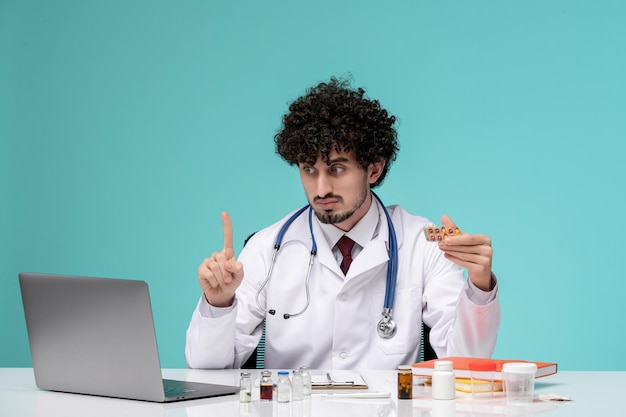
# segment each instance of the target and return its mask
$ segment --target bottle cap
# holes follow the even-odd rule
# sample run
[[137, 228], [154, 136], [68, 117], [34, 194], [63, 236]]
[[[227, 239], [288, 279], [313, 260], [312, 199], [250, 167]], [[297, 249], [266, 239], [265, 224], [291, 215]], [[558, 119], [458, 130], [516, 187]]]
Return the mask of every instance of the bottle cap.
[[398, 368], [399, 371], [411, 371], [412, 369], [413, 368], [409, 365], [399, 365]]
[[436, 361], [434, 364], [434, 369], [437, 370], [452, 371], [453, 369], [453, 365], [452, 361], [442, 360], [440, 361]]
[[250, 377], [251, 373], [250, 375], [250, 372], [244, 371], [242, 372], [241, 373], [241, 377]]
[[279, 370], [278, 375], [287, 375], [290, 374], [286, 371], [280, 371]]
[[535, 374], [537, 370], [537, 366], [535, 363], [523, 362], [509, 362], [503, 364], [502, 369], [503, 372], [514, 373]]

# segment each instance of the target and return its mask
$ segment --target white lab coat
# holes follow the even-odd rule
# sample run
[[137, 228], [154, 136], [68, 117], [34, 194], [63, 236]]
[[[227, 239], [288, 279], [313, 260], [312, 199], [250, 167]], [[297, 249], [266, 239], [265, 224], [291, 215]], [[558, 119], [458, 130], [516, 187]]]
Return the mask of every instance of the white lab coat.
[[[378, 234], [354, 259], [346, 277], [342, 273], [314, 215], [313, 228], [318, 248], [310, 278], [310, 305], [303, 315], [284, 320], [283, 313], [298, 313], [306, 303], [306, 278], [311, 246], [307, 211], [299, 216], [286, 232], [269, 282], [259, 296], [260, 309], [255, 300], [256, 294], [266, 277], [278, 231], [289, 216], [254, 235], [240, 254], [239, 260], [244, 264], [244, 279], [237, 291], [234, 306], [222, 309], [210, 307], [202, 296], [193, 315], [187, 333], [186, 355], [188, 366], [195, 368], [238, 368], [250, 355], [260, 340], [263, 319], [266, 318], [266, 343], [265, 368], [292, 369], [305, 365], [318, 369], [395, 369], [398, 365], [416, 362], [419, 354], [422, 320], [431, 327], [430, 342], [439, 357], [456, 355], [461, 356], [490, 357], [494, 349], [500, 320], [500, 308], [496, 289], [489, 293], [480, 292], [464, 278], [463, 270], [444, 258], [436, 243], [427, 242], [421, 229], [430, 223], [427, 219], [409, 214], [400, 206], [390, 206], [389, 210], [396, 233], [398, 245], [398, 273], [392, 319], [397, 323], [397, 333], [392, 339], [382, 339], [376, 334], [384, 302], [388, 251], [388, 226], [383, 213]], [[276, 309], [276, 315], [265, 314], [264, 309]]]

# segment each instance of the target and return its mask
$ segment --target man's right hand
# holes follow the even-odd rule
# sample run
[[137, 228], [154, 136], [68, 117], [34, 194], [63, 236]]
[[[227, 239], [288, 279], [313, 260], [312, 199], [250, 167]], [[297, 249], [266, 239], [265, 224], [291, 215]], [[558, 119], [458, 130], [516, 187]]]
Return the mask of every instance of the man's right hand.
[[212, 306], [219, 307], [226, 307], [232, 305], [234, 298], [235, 292], [241, 283], [244, 275], [243, 264], [236, 260], [233, 245], [233, 231], [231, 219], [228, 213], [222, 212], [222, 217], [224, 241], [224, 245], [221, 252], [214, 252], [211, 257], [204, 260], [198, 268], [198, 280], [206, 299]]

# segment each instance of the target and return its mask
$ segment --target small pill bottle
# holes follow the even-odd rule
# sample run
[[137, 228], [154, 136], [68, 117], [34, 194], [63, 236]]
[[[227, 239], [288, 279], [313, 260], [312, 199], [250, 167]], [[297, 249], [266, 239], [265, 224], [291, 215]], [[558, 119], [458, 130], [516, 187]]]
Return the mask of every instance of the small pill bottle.
[[262, 371], [262, 377], [260, 383], [260, 401], [272, 401], [273, 397], [273, 382], [271, 376], [271, 371]]
[[398, 378], [397, 385], [398, 399], [412, 399], [412, 383], [413, 378], [412, 369], [410, 365], [400, 365], [398, 368]]
[[251, 402], [252, 392], [252, 384], [250, 372], [245, 371], [241, 372], [240, 387], [240, 402], [244, 403]]
[[450, 400], [455, 399], [455, 375], [453, 371], [453, 362], [443, 360], [434, 362], [434, 370], [432, 376], [432, 399], [443, 400]]
[[277, 402], [282, 403], [290, 402], [291, 398], [291, 383], [289, 379], [289, 372], [283, 371], [278, 371], [277, 394]]

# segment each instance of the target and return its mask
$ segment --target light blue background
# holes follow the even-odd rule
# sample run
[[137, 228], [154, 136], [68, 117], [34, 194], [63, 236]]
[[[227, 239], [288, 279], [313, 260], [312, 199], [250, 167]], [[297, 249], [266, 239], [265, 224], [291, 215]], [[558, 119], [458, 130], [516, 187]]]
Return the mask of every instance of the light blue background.
[[0, 366], [31, 366], [17, 276], [19, 270], [141, 279], [150, 284], [163, 367], [184, 367], [184, 340], [187, 323], [200, 293], [196, 276], [197, 264], [222, 244], [220, 212], [227, 209], [232, 214], [238, 246], [247, 234], [273, 222], [305, 202], [297, 173], [274, 154], [272, 138], [289, 103], [312, 85], [333, 75], [352, 74], [353, 80], [397, 116], [401, 151], [380, 194], [387, 204], [398, 203], [437, 222], [447, 212], [463, 230], [492, 236], [503, 314], [495, 357], [559, 362], [562, 370], [626, 370], [624, 351], [626, 277], [622, 265], [624, 253], [626, 98], [626, 3], [619, 1], [530, 0], [516, 1], [216, 1], [42, 1], [0, 0]]

